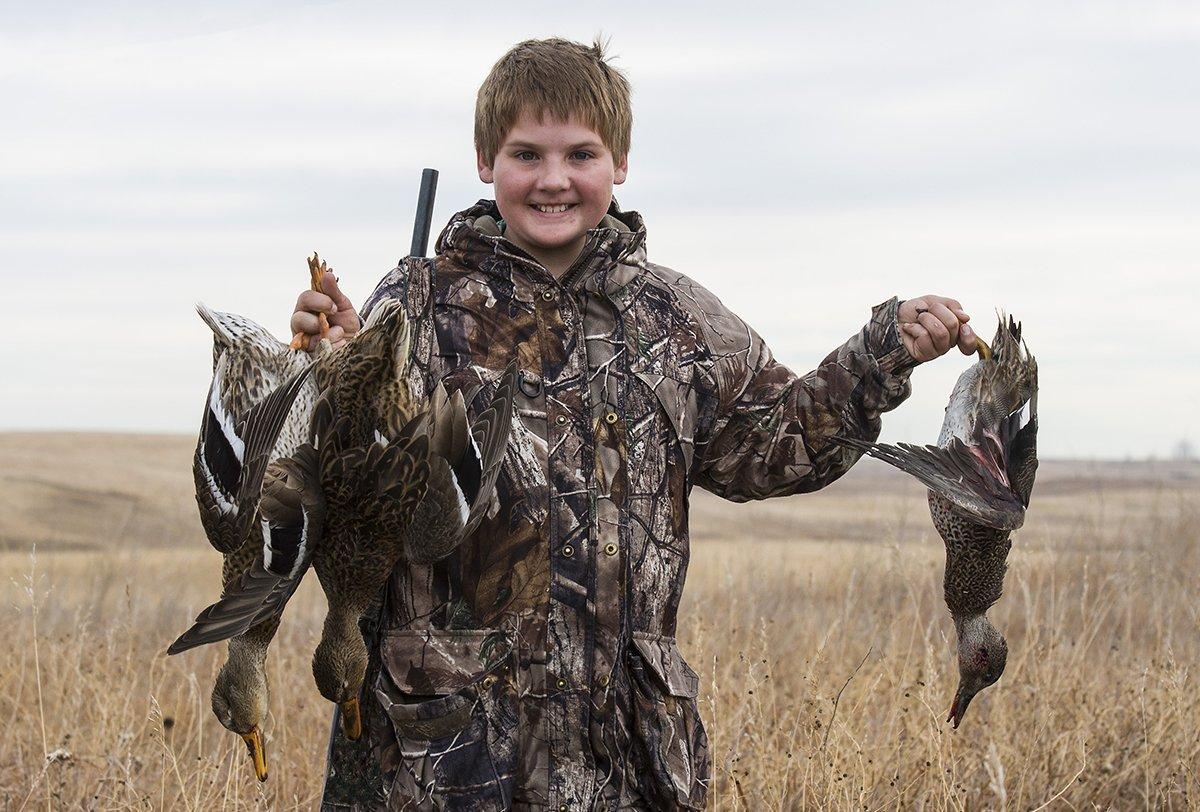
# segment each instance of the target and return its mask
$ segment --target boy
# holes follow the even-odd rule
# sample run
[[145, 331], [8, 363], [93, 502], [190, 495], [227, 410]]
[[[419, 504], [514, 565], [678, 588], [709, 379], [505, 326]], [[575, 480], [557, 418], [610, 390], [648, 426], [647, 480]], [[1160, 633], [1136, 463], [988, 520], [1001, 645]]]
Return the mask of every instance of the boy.
[[[698, 679], [675, 645], [676, 614], [688, 561], [687, 495], [694, 484], [736, 501], [815, 490], [841, 476], [858, 457], [829, 440], [835, 434], [874, 440], [884, 413], [908, 396], [910, 369], [954, 347], [973, 352], [975, 338], [957, 301], [935, 296], [878, 305], [865, 327], [802, 379], [775, 361], [757, 334], [689, 278], [646, 260], [642, 219], [612, 202], [612, 187], [626, 178], [631, 118], [628, 83], [605, 62], [601, 47], [554, 39], [519, 43], [496, 64], [478, 92], [475, 132], [479, 176], [496, 195], [454, 216], [438, 241], [435, 258], [407, 260], [386, 276], [364, 306], [364, 313], [385, 296], [403, 300], [413, 325], [412, 382], [427, 391], [438, 381], [464, 391], [473, 412], [486, 403], [503, 369], [515, 357], [521, 370], [513, 434], [498, 488], [498, 509], [460, 549], [432, 566], [399, 565], [367, 630], [375, 657], [362, 700], [368, 735], [353, 745], [334, 732], [323, 809], [702, 809], [709, 776], [707, 741], [696, 706]], [[329, 275], [324, 293], [302, 293], [291, 326], [315, 340], [318, 313], [326, 312], [335, 344], [358, 332], [360, 317]]]

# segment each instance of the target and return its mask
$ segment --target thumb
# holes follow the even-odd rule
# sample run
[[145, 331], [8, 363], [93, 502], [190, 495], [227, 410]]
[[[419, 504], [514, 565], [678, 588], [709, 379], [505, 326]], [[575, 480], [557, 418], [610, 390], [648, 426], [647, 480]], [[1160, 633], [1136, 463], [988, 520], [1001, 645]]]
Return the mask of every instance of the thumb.
[[345, 293], [341, 291], [336, 276], [331, 272], [327, 272], [322, 276], [321, 283], [323, 292], [331, 298], [340, 312], [343, 309], [353, 309], [353, 305]]
[[331, 324], [342, 326], [348, 335], [352, 334], [357, 331], [359, 324], [359, 317], [353, 304], [346, 294], [340, 289], [337, 278], [333, 273], [327, 272], [322, 276], [321, 283], [323, 292], [331, 298], [338, 311], [328, 317]]

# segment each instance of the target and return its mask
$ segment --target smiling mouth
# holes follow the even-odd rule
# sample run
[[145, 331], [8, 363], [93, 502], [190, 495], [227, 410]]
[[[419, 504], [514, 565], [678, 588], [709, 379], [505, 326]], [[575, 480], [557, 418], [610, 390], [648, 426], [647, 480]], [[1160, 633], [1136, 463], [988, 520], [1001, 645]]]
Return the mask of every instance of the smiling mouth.
[[578, 204], [559, 204], [553, 205], [533, 204], [529, 204], [532, 209], [544, 214], [557, 214], [562, 213], [574, 208]]

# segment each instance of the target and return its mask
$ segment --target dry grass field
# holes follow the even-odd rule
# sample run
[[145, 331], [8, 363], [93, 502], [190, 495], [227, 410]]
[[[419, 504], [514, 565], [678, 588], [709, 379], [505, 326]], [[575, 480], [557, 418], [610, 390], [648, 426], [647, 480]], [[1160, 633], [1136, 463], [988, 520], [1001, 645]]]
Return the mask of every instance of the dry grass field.
[[[957, 732], [944, 723], [955, 681], [952, 626], [941, 599], [942, 544], [931, 527], [920, 486], [877, 464], [865, 463], [824, 493], [748, 506], [729, 505], [697, 492], [692, 510], [693, 559], [680, 630], [681, 646], [703, 680], [701, 700], [714, 758], [712, 806], [717, 809], [1188, 809], [1200, 806], [1200, 654], [1200, 466], [1180, 464], [1079, 464], [1044, 462], [1027, 525], [1016, 537], [1004, 597], [990, 615], [1011, 643], [1008, 668], [1000, 684], [978, 696]], [[190, 490], [189, 437], [0, 434], [0, 809], [313, 809], [320, 790], [329, 708], [313, 687], [309, 664], [324, 606], [318, 588], [308, 583], [286, 617], [270, 663], [273, 717], [267, 732], [272, 778], [260, 786], [247, 766], [243, 744], [220, 727], [207, 706], [220, 651], [204, 650], [168, 659], [162, 649], [217, 592], [217, 556], [202, 539]]]

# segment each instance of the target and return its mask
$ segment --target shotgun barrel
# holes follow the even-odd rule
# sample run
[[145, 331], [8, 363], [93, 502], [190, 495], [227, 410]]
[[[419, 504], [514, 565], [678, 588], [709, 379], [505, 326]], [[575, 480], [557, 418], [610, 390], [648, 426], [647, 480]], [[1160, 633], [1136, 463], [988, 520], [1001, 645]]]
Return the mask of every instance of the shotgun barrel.
[[437, 187], [438, 171], [431, 168], [423, 169], [410, 252], [410, 256], [423, 258], [426, 254], [432, 219], [434, 202]]

